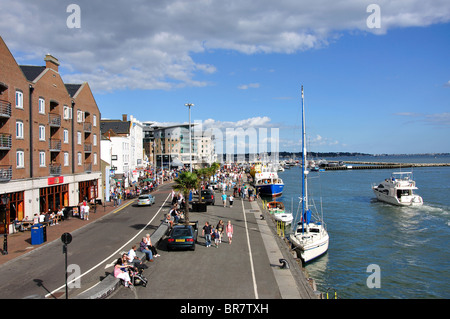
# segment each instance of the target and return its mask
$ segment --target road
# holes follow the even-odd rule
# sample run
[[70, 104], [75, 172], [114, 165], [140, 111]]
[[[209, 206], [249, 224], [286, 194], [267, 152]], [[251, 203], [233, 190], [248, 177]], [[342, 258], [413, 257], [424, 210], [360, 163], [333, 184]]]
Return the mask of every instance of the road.
[[[136, 207], [135, 201], [130, 202], [101, 219], [71, 233], [73, 238], [72, 242], [68, 246], [69, 279], [80, 278], [76, 282], [74, 287], [69, 290], [69, 298], [98, 283], [109, 271], [105, 266], [117, 260], [120, 252], [129, 250], [134, 243], [138, 244], [142, 236], [153, 231], [160, 224], [164, 211], [164, 204], [171, 190], [170, 185], [166, 184], [161, 186], [154, 194], [157, 202], [152, 207]], [[0, 267], [0, 298], [10, 299], [29, 298], [60, 298], [65, 292], [65, 257], [63, 253], [63, 245], [61, 241], [56, 240], [34, 250], [27, 254]]]

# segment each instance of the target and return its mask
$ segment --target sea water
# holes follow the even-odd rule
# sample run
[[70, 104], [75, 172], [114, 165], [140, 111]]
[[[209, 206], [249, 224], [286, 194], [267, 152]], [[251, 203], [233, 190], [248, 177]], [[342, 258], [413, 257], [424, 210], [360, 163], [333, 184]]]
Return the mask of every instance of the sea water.
[[[316, 172], [310, 172], [308, 182], [310, 197], [314, 198], [318, 210], [323, 212], [323, 216], [330, 238], [328, 253], [307, 264], [306, 269], [310, 277], [315, 278], [319, 291], [336, 291], [339, 298], [400, 298], [404, 299], [421, 298], [450, 298], [450, 167], [424, 167], [422, 168], [351, 170]], [[424, 205], [417, 207], [399, 207], [377, 201], [371, 188], [390, 176], [393, 171], [412, 171], [418, 189], [414, 192], [423, 197]], [[284, 202], [286, 209], [297, 213], [301, 194], [301, 167], [294, 167], [279, 173], [285, 184], [283, 195], [278, 199]], [[380, 162], [450, 163], [450, 157], [394, 157], [375, 158]], [[375, 161], [374, 157], [341, 158], [337, 160]], [[380, 286], [373, 285], [375, 279]]]

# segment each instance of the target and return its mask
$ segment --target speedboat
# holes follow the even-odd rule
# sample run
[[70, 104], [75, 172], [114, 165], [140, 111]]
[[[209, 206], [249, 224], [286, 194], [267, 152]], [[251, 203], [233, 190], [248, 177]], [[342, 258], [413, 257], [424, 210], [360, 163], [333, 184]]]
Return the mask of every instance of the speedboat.
[[293, 214], [286, 211], [283, 202], [273, 201], [267, 204], [267, 208], [268, 208], [270, 214], [272, 214], [275, 220], [283, 222], [287, 225], [291, 224], [293, 220]]
[[301, 202], [301, 216], [300, 220], [295, 227], [293, 233], [288, 237], [291, 243], [304, 263], [306, 263], [317, 258], [327, 252], [329, 244], [329, 236], [323, 221], [323, 217], [318, 214], [317, 210], [311, 205], [314, 210], [310, 209], [307, 185], [307, 176], [309, 172], [307, 167], [306, 154], [306, 141], [305, 122], [304, 101], [303, 86], [302, 89], [302, 142], [303, 146], [302, 165], [302, 197], [300, 198]]
[[412, 177], [412, 172], [393, 172], [391, 177], [382, 182], [377, 186], [373, 185], [372, 188], [378, 200], [391, 204], [399, 206], [418, 206], [423, 205], [423, 200], [421, 196], [414, 194], [414, 190], [417, 190], [416, 184]]

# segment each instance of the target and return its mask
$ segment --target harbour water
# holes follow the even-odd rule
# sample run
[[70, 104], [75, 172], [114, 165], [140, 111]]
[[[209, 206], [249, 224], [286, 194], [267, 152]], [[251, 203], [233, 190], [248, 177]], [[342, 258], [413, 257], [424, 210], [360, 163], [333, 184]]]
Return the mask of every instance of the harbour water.
[[[325, 255], [305, 266], [310, 276], [315, 279], [320, 291], [336, 291], [339, 298], [348, 298], [357, 299], [374, 298], [393, 299], [450, 298], [450, 167], [421, 167], [412, 169], [418, 188], [417, 193], [423, 197], [424, 205], [419, 207], [397, 207], [377, 201], [371, 188], [372, 184], [377, 184], [391, 175], [392, 170], [386, 169], [354, 170], [315, 172], [309, 174], [308, 188], [318, 207], [322, 206], [324, 218], [330, 237], [329, 250]], [[294, 167], [279, 173], [285, 184], [283, 195], [278, 199], [284, 202], [286, 209], [293, 209], [294, 217], [297, 212], [301, 193], [301, 167]], [[378, 162], [431, 163], [450, 163], [450, 156], [430, 157], [396, 157], [377, 157]], [[370, 288], [367, 283], [375, 283], [373, 269], [367, 268], [371, 265], [378, 265], [380, 288]], [[352, 158], [328, 159], [331, 160], [347, 160], [374, 161], [374, 158]], [[401, 171], [412, 171], [406, 168]]]

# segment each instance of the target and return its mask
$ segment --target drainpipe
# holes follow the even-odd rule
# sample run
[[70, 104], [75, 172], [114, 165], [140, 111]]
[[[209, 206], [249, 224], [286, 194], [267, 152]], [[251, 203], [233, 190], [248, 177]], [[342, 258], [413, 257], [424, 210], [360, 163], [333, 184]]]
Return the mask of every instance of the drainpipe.
[[29, 133], [30, 153], [30, 178], [33, 178], [34, 173], [33, 168], [34, 168], [33, 161], [33, 154], [34, 156], [33, 147], [33, 114], [32, 109], [33, 111], [32, 102], [32, 96], [34, 89], [34, 88], [30, 83], [29, 88]]
[[72, 174], [75, 174], [75, 146], [74, 129], [74, 116], [75, 118], [74, 111], [75, 101], [72, 100], [71, 105], [72, 103], [72, 140], [71, 138], [72, 146]]

